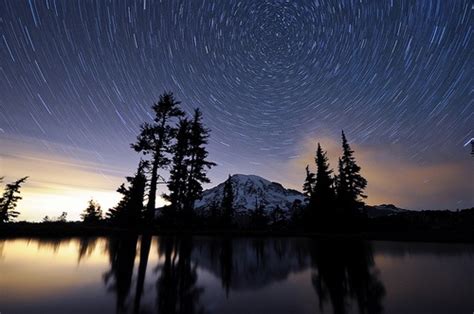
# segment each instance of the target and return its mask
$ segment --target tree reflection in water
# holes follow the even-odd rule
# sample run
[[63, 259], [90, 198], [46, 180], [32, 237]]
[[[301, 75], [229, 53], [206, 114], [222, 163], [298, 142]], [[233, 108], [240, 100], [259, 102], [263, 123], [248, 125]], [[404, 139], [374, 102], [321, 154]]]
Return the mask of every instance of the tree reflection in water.
[[310, 255], [311, 257], [311, 265], [313, 269], [312, 282], [318, 296], [321, 311], [325, 310], [323, 309], [329, 298], [335, 314], [347, 313], [347, 305], [354, 300], [357, 304], [359, 313], [379, 313], [383, 312], [382, 299], [385, 294], [385, 290], [382, 283], [378, 278], [377, 270], [375, 268], [371, 245], [364, 241], [352, 240], [340, 240], [336, 241], [311, 241]]
[[109, 291], [115, 292], [116, 296], [116, 313], [123, 313], [127, 312], [129, 306], [127, 301], [131, 288], [134, 265], [134, 262], [136, 254], [137, 236], [125, 235], [127, 236], [113, 237], [108, 240], [107, 249], [109, 256], [110, 266], [110, 270], [103, 275], [104, 281]]
[[186, 237], [182, 238], [159, 238], [159, 254], [164, 256], [164, 262], [160, 269], [160, 274], [157, 284], [157, 307], [159, 313], [168, 314], [183, 314], [188, 313], [190, 314], [205, 313], [204, 307], [200, 302], [200, 298], [204, 291], [202, 287], [197, 287], [197, 264], [191, 260], [191, 255], [193, 248], [193, 242], [191, 237]]
[[[152, 283], [151, 287], [156, 289], [156, 297], [154, 313], [181, 314], [200, 314], [208, 312], [203, 304], [204, 284], [199, 284], [198, 267], [211, 273], [220, 279], [222, 289], [229, 299], [229, 293], [249, 290], [258, 291], [278, 282], [285, 282], [291, 273], [300, 273], [311, 268], [311, 281], [319, 301], [320, 308], [315, 312], [326, 312], [329, 304], [333, 313], [340, 314], [348, 312], [371, 313], [381, 313], [383, 309], [382, 302], [385, 292], [384, 286], [380, 280], [374, 263], [371, 245], [363, 240], [336, 240], [338, 241], [279, 238], [220, 238], [159, 237], [156, 242], [159, 260], [157, 269], [157, 279], [146, 278], [146, 272], [152, 241], [152, 236], [142, 236], [141, 240], [133, 308], [134, 313], [147, 313], [151, 310], [141, 309], [143, 294], [150, 291], [144, 291], [145, 282]], [[134, 261], [137, 250], [137, 236], [123, 236], [109, 239], [107, 246], [111, 270], [104, 274], [104, 281], [109, 291], [116, 292], [116, 313], [131, 312], [132, 307], [129, 297], [133, 280]], [[94, 245], [94, 241], [81, 241], [79, 256], [88, 251], [87, 244]], [[275, 300], [261, 300], [262, 304]], [[226, 299], [220, 301], [225, 307]]]

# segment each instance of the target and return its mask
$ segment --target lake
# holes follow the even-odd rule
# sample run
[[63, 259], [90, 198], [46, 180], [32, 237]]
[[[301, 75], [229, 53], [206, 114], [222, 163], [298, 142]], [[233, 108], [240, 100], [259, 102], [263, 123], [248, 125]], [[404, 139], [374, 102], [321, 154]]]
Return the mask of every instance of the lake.
[[0, 310], [1, 314], [27, 313], [256, 313], [444, 313], [474, 313], [474, 244], [413, 243], [352, 240], [328, 240], [301, 238], [223, 238], [201, 237], [149, 237], [123, 236], [108, 238], [35, 239], [14, 239], [0, 240]]

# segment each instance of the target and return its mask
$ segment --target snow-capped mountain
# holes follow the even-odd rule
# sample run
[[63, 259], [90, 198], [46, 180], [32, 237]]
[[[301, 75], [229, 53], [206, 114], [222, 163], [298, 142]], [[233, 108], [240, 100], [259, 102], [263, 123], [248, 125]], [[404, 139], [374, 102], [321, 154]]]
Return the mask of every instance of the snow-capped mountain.
[[[256, 208], [256, 204], [265, 206], [266, 211], [272, 210], [278, 206], [284, 210], [289, 210], [296, 199], [303, 202], [305, 198], [303, 194], [295, 190], [284, 188], [281, 184], [267, 180], [261, 177], [253, 175], [234, 174], [231, 178], [234, 194], [234, 206], [237, 211], [244, 211]], [[202, 199], [196, 202], [195, 207], [198, 209], [207, 209], [214, 203], [218, 204], [222, 201], [224, 188], [224, 182], [214, 187], [204, 191]]]
[[[252, 175], [234, 174], [231, 178], [234, 194], [234, 206], [237, 212], [244, 212], [255, 209], [257, 205], [264, 205], [266, 211], [269, 212], [278, 206], [285, 211], [289, 211], [296, 200], [305, 203], [305, 196], [301, 193], [295, 190], [285, 188], [279, 183], [273, 182], [256, 175]], [[220, 204], [222, 200], [224, 189], [224, 182], [212, 188], [204, 191], [202, 199], [195, 203], [195, 207], [198, 211], [208, 209], [213, 204]], [[370, 219], [374, 218], [407, 212], [409, 210], [396, 207], [392, 203], [372, 206], [368, 205], [365, 208]]]

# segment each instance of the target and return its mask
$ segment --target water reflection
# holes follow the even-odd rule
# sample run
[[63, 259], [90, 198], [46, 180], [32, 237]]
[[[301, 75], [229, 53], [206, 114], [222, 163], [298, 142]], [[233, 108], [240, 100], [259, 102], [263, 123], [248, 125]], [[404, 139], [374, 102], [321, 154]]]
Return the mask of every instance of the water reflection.
[[193, 242], [191, 237], [183, 238], [160, 238], [159, 243], [160, 251], [157, 253], [164, 256], [164, 264], [159, 268], [160, 274], [157, 283], [157, 305], [158, 313], [167, 313], [171, 314], [186, 313], [194, 314], [206, 312], [200, 298], [204, 291], [204, 287], [198, 286], [197, 281], [198, 277], [197, 272], [197, 263], [191, 259], [191, 255], [193, 248]]
[[78, 263], [82, 262], [80, 261], [85, 258], [90, 257], [96, 248], [97, 242], [98, 242], [98, 238], [94, 237], [83, 237], [79, 239], [78, 262]]
[[[450, 275], [435, 288], [450, 297], [445, 285], [448, 280], [456, 280], [460, 297], [454, 303], [443, 299], [444, 311], [458, 305], [468, 308], [469, 292], [474, 286], [472, 275], [473, 247], [468, 245], [442, 246], [438, 245], [377, 242], [373, 244], [362, 240], [316, 240], [300, 238], [244, 238], [160, 237], [125, 235], [111, 238], [96, 238], [21, 240], [0, 241], [0, 265], [2, 272], [0, 279], [0, 311], [7, 313], [34, 313], [38, 311], [56, 313], [70, 312], [81, 313], [161, 313], [178, 314], [229, 313], [260, 313], [264, 311], [275, 313], [382, 313], [386, 309], [404, 311], [416, 308], [416, 304], [430, 298], [428, 293], [416, 291], [402, 299], [393, 299], [389, 293], [403, 295], [403, 287], [396, 277], [403, 277], [401, 259], [409, 259], [406, 268], [414, 282], [405, 284], [417, 286], [416, 277], [426, 277], [421, 266], [430, 267], [424, 255], [431, 254], [429, 262], [451, 258], [443, 263], [455, 264], [459, 261], [468, 273], [463, 279], [453, 268]], [[412, 259], [422, 253], [423, 258]], [[395, 275], [391, 269], [398, 269]], [[436, 304], [430, 310], [436, 311]], [[436, 296], [431, 297], [436, 302]]]
[[132, 278], [136, 253], [137, 240], [137, 236], [120, 236], [122, 237], [109, 238], [107, 245], [107, 249], [109, 257], [110, 269], [103, 276], [105, 285], [107, 286], [107, 290], [116, 294], [116, 313], [123, 313], [127, 312], [129, 305], [127, 301], [130, 291], [132, 283]]
[[325, 304], [330, 300], [334, 313], [338, 314], [347, 312], [347, 304], [354, 300], [357, 304], [359, 313], [381, 313], [383, 308], [382, 305], [382, 299], [385, 293], [384, 287], [378, 276], [378, 271], [374, 266], [374, 261], [371, 247], [368, 243], [361, 241], [334, 241], [330, 242], [326, 241], [312, 241], [311, 256], [311, 265], [313, 270], [312, 281], [314, 288], [318, 295], [321, 310], [323, 310]]

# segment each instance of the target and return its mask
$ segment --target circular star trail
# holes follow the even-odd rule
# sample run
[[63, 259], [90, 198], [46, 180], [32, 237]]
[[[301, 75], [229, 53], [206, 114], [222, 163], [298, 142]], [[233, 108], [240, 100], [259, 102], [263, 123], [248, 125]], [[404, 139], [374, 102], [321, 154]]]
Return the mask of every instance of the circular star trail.
[[0, 5], [1, 28], [0, 49], [0, 132], [5, 136], [25, 136], [80, 148], [99, 156], [110, 154], [130, 156], [129, 145], [135, 138], [140, 123], [150, 118], [150, 106], [164, 90], [172, 90], [188, 112], [200, 106], [211, 131], [210, 156], [220, 164], [246, 170], [271, 161], [282, 162], [300, 155], [302, 140], [309, 138], [328, 137], [338, 139], [341, 129], [345, 130], [352, 142], [382, 149], [388, 145], [400, 145], [399, 155], [422, 163], [444, 158], [455, 160], [469, 154], [461, 146], [473, 136], [473, 42], [472, 38], [473, 8], [471, 1], [354, 1], [230, 1], [149, 1], [33, 1], [1, 0]]

